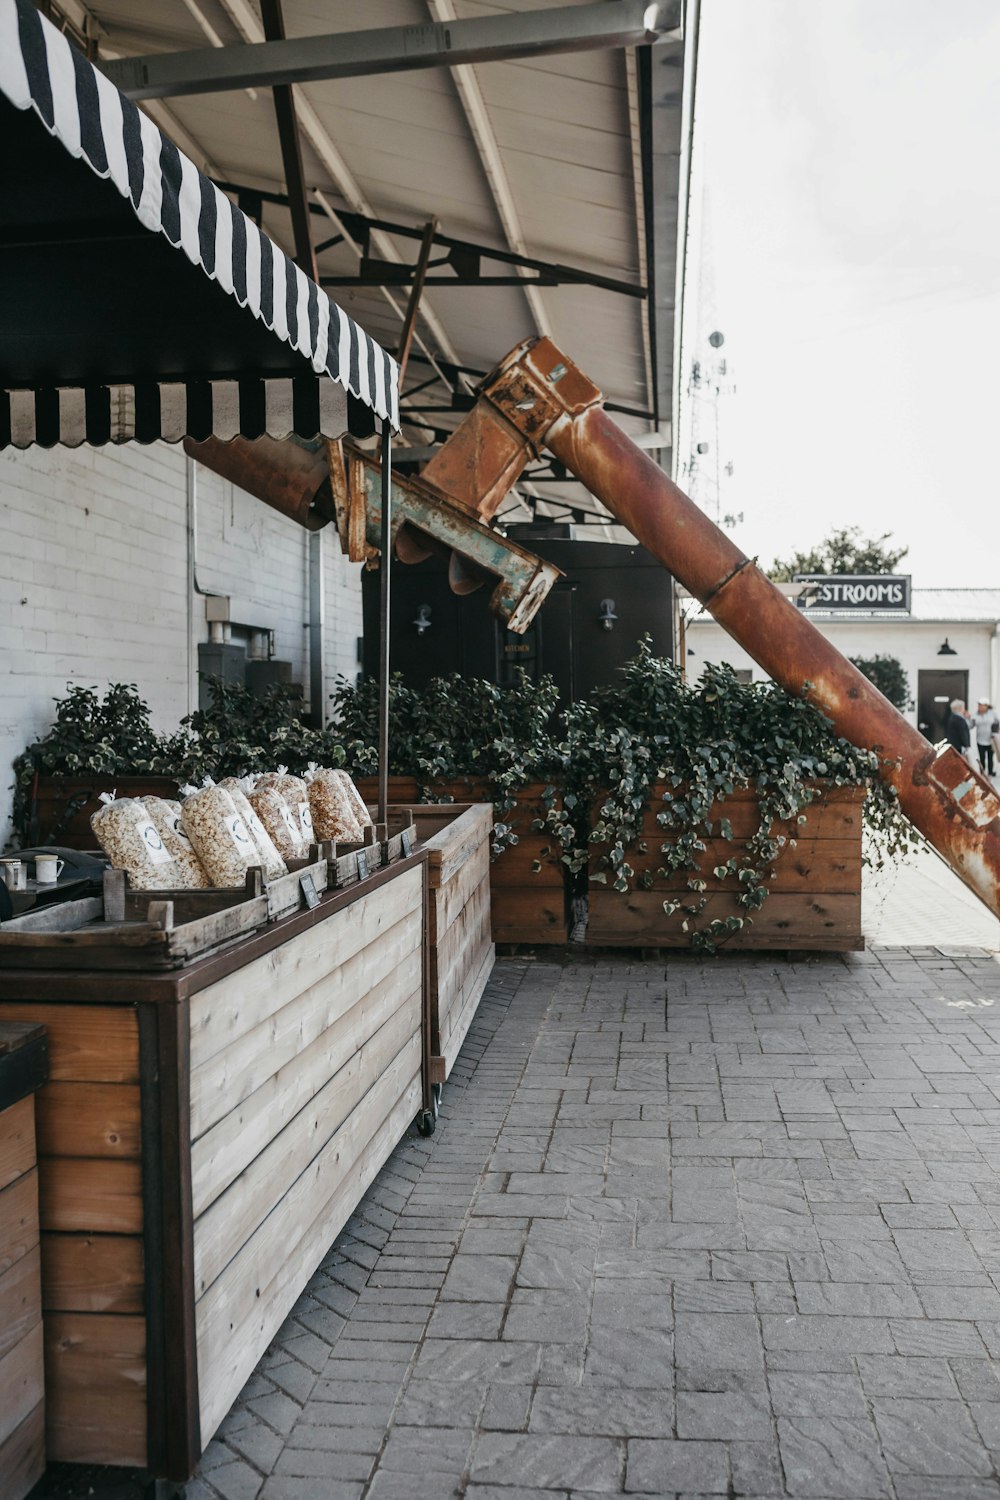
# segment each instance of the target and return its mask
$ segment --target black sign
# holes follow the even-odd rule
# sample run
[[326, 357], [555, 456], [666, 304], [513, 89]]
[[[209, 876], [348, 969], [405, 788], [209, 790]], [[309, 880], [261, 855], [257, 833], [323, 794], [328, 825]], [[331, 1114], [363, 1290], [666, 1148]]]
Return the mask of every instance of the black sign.
[[369, 877], [369, 868], [366, 850], [360, 849], [357, 852], [357, 863], [359, 880], [364, 881]]
[[319, 905], [320, 898], [312, 874], [307, 873], [300, 876], [300, 887], [308, 908], [312, 909]]
[[807, 611], [861, 614], [910, 614], [910, 606], [911, 575], [799, 575], [795, 576], [794, 582], [804, 585], [796, 601], [799, 608]]

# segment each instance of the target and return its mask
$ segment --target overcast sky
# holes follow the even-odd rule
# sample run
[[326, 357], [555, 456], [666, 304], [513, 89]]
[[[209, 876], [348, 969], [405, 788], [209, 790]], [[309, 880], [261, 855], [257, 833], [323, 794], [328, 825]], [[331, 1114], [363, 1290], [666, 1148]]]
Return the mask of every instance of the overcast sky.
[[727, 370], [718, 402], [719, 442], [716, 448], [712, 400], [691, 405], [699, 430], [679, 443], [682, 464], [698, 439], [710, 443], [691, 488], [713, 516], [718, 453], [722, 513], [744, 513], [733, 539], [763, 563], [819, 541], [835, 525], [860, 524], [867, 533], [889, 531], [911, 550], [901, 566], [919, 586], [1000, 586], [1000, 25], [999, 0], [703, 0], [696, 122], [693, 251], [683, 388], [693, 359], [718, 360], [706, 337], [716, 327], [724, 333]]

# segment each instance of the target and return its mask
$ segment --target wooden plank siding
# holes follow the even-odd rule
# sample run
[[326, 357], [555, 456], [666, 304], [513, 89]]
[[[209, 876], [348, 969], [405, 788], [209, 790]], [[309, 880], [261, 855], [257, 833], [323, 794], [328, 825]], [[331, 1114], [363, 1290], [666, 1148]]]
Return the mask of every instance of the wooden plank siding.
[[415, 818], [428, 855], [428, 953], [431, 1066], [434, 1082], [444, 1082], [451, 1071], [495, 962], [492, 926], [490, 840], [493, 822], [492, 804], [456, 804], [450, 820], [428, 836]]
[[[803, 811], [806, 821], [777, 824], [773, 830], [797, 841], [794, 848], [783, 849], [768, 884], [769, 895], [750, 923], [725, 943], [727, 947], [743, 950], [808, 950], [855, 951], [864, 948], [861, 919], [862, 861], [861, 836], [864, 787], [831, 787]], [[701, 898], [687, 889], [687, 881], [698, 872], [686, 868], [655, 874], [663, 862], [661, 846], [670, 842], [670, 832], [657, 822], [657, 808], [663, 804], [654, 799], [642, 817], [642, 841], [625, 853], [638, 878], [644, 870], [654, 876], [654, 887], [621, 893], [594, 884], [590, 885], [587, 946], [688, 947], [691, 938], [683, 926], [687, 913], [682, 909], [668, 916], [663, 909], [663, 901], [689, 895], [691, 905]], [[747, 915], [731, 890], [716, 889], [712, 869], [740, 852], [740, 844], [758, 828], [757, 804], [751, 791], [733, 793], [711, 811], [712, 821], [728, 817], [734, 840], [707, 838], [699, 860], [709, 902], [693, 921], [700, 927], [713, 920]]]
[[195, 1313], [201, 1442], [207, 1444], [310, 1276], [421, 1104], [424, 870], [421, 863], [371, 891], [333, 916], [195, 995], [190, 1002], [191, 1173], [194, 1222]]
[[[34, 1097], [38, 1147], [38, 1188], [42, 1306], [45, 1326], [47, 1448], [51, 1461], [143, 1463], [147, 1462], [145, 1392], [145, 1320], [141, 1284], [143, 1222], [138, 1027], [134, 1007], [0, 1000], [0, 1021], [34, 1021], [47, 1028], [50, 1080]], [[115, 1373], [107, 1388], [94, 1376], [104, 1358]]]
[[[39, 1022], [50, 1034], [50, 1080], [36, 1095], [39, 1161], [29, 1168], [24, 1110], [0, 1126], [0, 1276], [15, 1267], [15, 1279], [0, 1286], [0, 1367], [21, 1345], [27, 1298], [41, 1286], [47, 1389], [45, 1422], [50, 1459], [137, 1466], [169, 1479], [185, 1480], [307, 1281], [427, 1097], [424, 1074], [426, 857], [419, 853], [229, 949], [173, 974], [21, 973], [6, 976], [0, 1019]], [[21, 1397], [6, 1404], [17, 1423], [0, 1453], [5, 1471], [25, 1473], [27, 1449], [41, 1428]]]
[[[0, 1109], [0, 1500], [22, 1500], [45, 1472], [45, 1388], [35, 1123], [35, 1097], [25, 1071], [17, 1072], [18, 1061], [27, 1057], [26, 1046], [44, 1050], [44, 1036], [21, 1026], [5, 1028], [0, 1021], [0, 1069], [4, 1074], [4, 1108]], [[44, 1056], [37, 1077], [44, 1077]]]

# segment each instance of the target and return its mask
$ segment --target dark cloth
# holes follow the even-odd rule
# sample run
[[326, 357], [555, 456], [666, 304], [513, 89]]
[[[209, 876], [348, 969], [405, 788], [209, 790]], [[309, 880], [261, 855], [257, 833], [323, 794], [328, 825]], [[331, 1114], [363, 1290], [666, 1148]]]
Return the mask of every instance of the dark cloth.
[[969, 749], [971, 743], [970, 728], [967, 720], [956, 712], [950, 711], [945, 725], [946, 739], [960, 753]]
[[994, 752], [992, 743], [986, 745], [979, 743], [977, 747], [979, 758], [980, 766], [991, 778], [994, 773]]

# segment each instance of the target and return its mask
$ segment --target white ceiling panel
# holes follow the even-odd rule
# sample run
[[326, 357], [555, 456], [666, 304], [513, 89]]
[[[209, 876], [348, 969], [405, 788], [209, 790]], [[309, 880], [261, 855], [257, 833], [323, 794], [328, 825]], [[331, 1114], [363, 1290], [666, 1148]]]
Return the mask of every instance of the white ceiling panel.
[[[656, 250], [658, 319], [651, 320], [645, 302], [590, 285], [539, 286], [529, 294], [516, 286], [427, 289], [417, 330], [427, 351], [485, 371], [515, 344], [538, 331], [537, 317], [613, 402], [650, 414], [657, 399], [662, 424], [663, 387], [651, 387], [650, 340], [670, 333], [675, 245], [657, 243], [645, 257], [642, 230], [648, 226], [643, 182], [635, 182], [639, 129], [661, 131], [659, 147], [669, 155], [680, 142], [680, 100], [643, 115], [621, 51], [602, 50], [479, 64], [466, 70], [464, 93], [448, 67], [308, 83], [293, 91], [311, 118], [300, 117], [304, 174], [313, 203], [318, 189], [338, 211], [365, 209], [376, 219], [420, 227], [432, 215], [444, 234], [496, 250], [519, 248], [525, 255], [644, 286]], [[284, 194], [284, 175], [270, 92], [262, 89], [167, 98], [158, 108], [161, 128], [174, 121], [223, 181]], [[86, 8], [96, 24], [100, 50], [110, 56], [206, 48], [209, 42], [196, 11], [226, 45], [245, 39], [246, 17], [259, 32], [259, 7], [244, 0], [103, 0], [53, 0], [75, 26]], [[283, 0], [284, 23], [289, 37], [429, 23], [447, 0]], [[329, 287], [331, 295], [389, 349], [399, 338], [400, 318], [377, 287]], [[452, 0], [457, 18], [528, 12], [551, 6], [555, 0], [508, 0], [504, 5]], [[419, 240], [371, 232], [370, 254], [415, 263]], [[319, 276], [358, 276], [358, 257], [342, 244], [319, 254]], [[292, 248], [291, 218], [286, 205], [264, 204], [263, 225], [287, 250]], [[326, 216], [311, 218], [313, 242], [321, 243], [337, 231]], [[418, 384], [431, 373], [416, 346], [407, 384]], [[445, 407], [451, 396], [440, 384], [416, 399]], [[516, 274], [515, 269], [483, 258], [482, 275]], [[660, 206], [659, 221], [672, 234], [678, 216]], [[409, 289], [397, 286], [390, 295], [404, 308]], [[427, 418], [443, 429], [454, 425], [458, 416]], [[652, 416], [627, 424], [648, 430]], [[469, 89], [479, 115], [471, 125]]]

